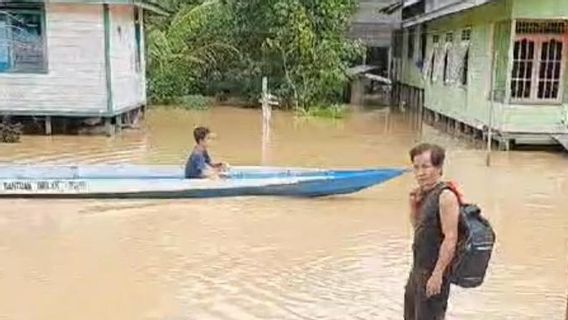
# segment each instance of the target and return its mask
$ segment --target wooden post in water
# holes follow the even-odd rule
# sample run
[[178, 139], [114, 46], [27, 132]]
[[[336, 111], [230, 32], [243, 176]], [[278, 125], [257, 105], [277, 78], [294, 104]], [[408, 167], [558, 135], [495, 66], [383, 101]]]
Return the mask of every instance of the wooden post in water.
[[487, 139], [486, 165], [489, 167], [491, 166], [491, 155], [492, 139], [494, 111], [494, 100], [495, 96], [494, 91], [495, 91], [494, 84], [495, 86], [496, 68], [496, 63], [498, 56], [498, 51], [496, 51], [493, 58], [491, 65], [492, 71], [491, 70], [490, 93], [490, 106], [488, 126]]
[[47, 135], [51, 135], [52, 133], [52, 123], [50, 115], [45, 118], [45, 134]]
[[268, 86], [268, 81], [267, 77], [262, 77], [262, 96], [261, 100], [262, 106], [262, 164], [267, 166], [268, 158], [268, 152], [270, 137], [270, 128], [271, 112], [271, 108], [269, 99]]

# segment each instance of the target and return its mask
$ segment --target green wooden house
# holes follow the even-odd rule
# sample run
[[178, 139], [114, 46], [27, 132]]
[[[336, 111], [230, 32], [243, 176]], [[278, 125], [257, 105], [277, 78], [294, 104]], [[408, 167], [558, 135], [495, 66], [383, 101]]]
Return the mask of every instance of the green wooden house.
[[496, 138], [507, 147], [512, 143], [523, 144], [547, 144], [565, 142], [568, 135], [568, 80], [566, 67], [568, 59], [568, 0], [411, 0], [402, 3], [402, 28], [394, 34], [393, 77], [397, 84], [395, 92], [400, 103], [412, 108], [424, 107], [426, 114], [452, 121], [461, 128], [486, 132], [490, 126], [494, 131]]
[[147, 0], [3, 0], [0, 3], [0, 114], [18, 117], [34, 116], [46, 119], [46, 131], [50, 131], [51, 117], [64, 117], [105, 119], [109, 122], [130, 111], [138, 109], [146, 104], [146, 92], [143, 11], [148, 10], [164, 13], [162, 8]]

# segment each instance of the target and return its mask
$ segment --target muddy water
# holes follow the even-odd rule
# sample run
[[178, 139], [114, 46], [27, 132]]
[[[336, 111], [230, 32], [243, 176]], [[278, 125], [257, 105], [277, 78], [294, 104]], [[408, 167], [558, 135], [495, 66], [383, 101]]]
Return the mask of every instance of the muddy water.
[[[0, 319], [349, 319], [402, 319], [403, 288], [410, 262], [411, 232], [406, 213], [406, 193], [414, 185], [411, 175], [363, 192], [336, 198], [313, 200], [265, 198], [239, 198], [215, 200], [140, 201], [2, 201], [0, 215]], [[494, 154], [492, 169], [484, 167], [484, 151], [425, 127], [424, 139], [444, 144], [449, 150], [446, 176], [460, 182], [468, 198], [482, 205], [497, 230], [498, 244], [486, 284], [477, 290], [453, 290], [447, 319], [563, 319], [567, 286], [568, 176], [568, 157], [558, 153], [520, 152]], [[260, 115], [256, 111], [220, 108], [209, 112], [151, 111], [140, 130], [125, 132], [115, 138], [93, 137], [25, 137], [20, 145], [0, 145], [0, 161], [12, 163], [109, 163], [182, 164], [191, 144], [191, 129], [198, 124], [209, 124], [218, 134], [212, 154], [233, 164], [257, 164], [317, 167], [339, 167], [408, 166], [406, 155], [415, 138], [406, 120], [374, 112], [359, 114], [343, 121], [297, 119], [287, 114], [275, 113], [271, 139], [262, 155]]]

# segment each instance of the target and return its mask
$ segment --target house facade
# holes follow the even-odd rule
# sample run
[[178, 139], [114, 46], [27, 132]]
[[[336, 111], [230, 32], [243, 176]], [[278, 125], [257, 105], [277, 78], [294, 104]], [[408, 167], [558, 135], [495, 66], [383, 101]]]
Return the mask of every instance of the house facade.
[[151, 2], [142, 0], [108, 0], [100, 1], [78, 0], [47, 0], [17, 1], [0, 1], [0, 115], [44, 117], [48, 122], [53, 117], [102, 118], [109, 122], [117, 117], [146, 105], [146, 92], [143, 11], [148, 10], [165, 13], [160, 7]]
[[396, 32], [394, 38], [395, 46], [393, 62], [396, 67], [393, 76], [398, 85], [396, 91], [399, 102], [410, 107], [424, 107], [425, 112], [453, 121], [460, 126], [476, 130], [486, 130], [491, 127], [495, 133], [495, 137], [507, 147], [512, 143], [525, 144], [542, 144], [557, 143], [568, 137], [568, 82], [566, 72], [568, 61], [568, 6], [564, 1], [552, 0], [413, 0], [404, 2], [402, 29]]
[[388, 76], [390, 53], [392, 43], [392, 31], [400, 27], [400, 16], [396, 14], [383, 14], [380, 9], [393, 3], [393, 0], [360, 0], [358, 9], [351, 21], [349, 32], [349, 38], [360, 40], [366, 47], [366, 56], [363, 65], [371, 65], [377, 67], [381, 75]]

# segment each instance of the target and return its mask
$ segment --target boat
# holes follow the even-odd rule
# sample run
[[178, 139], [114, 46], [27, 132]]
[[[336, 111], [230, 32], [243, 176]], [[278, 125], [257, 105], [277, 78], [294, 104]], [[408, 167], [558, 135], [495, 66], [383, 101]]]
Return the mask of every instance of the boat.
[[0, 198], [9, 198], [112, 199], [163, 199], [256, 196], [320, 197], [353, 193], [380, 184], [404, 174], [405, 169], [389, 169], [329, 170], [320, 169], [234, 166], [221, 179], [184, 179], [183, 167], [173, 166], [103, 165], [59, 166], [42, 166], [12, 165], [0, 167]]

